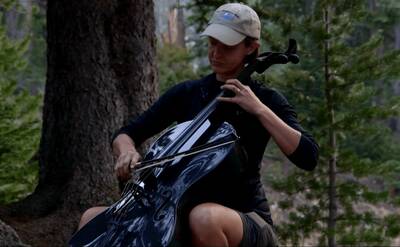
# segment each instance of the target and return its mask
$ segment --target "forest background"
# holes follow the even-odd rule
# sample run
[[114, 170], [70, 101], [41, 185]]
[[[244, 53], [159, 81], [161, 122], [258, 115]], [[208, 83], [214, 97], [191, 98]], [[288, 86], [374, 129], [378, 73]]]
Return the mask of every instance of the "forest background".
[[[289, 245], [400, 245], [400, 96], [400, 2], [393, 0], [375, 0], [331, 1], [315, 0], [293, 1], [250, 0], [245, 2], [254, 8], [260, 16], [263, 25], [262, 51], [284, 51], [289, 37], [297, 40], [300, 63], [296, 65], [275, 66], [262, 75], [257, 76], [258, 80], [281, 91], [295, 107], [301, 124], [316, 137], [321, 149], [319, 165], [312, 173], [298, 170], [271, 143], [265, 154], [263, 173], [264, 183], [281, 243]], [[46, 1], [32, 0], [0, 0], [0, 203], [5, 206], [0, 211], [1, 219], [16, 229], [23, 242], [35, 246], [46, 246], [39, 240], [30, 240], [25, 226], [21, 226], [9, 211], [36, 189], [38, 183], [40, 162], [39, 151], [40, 140], [43, 135], [43, 115], [45, 84], [48, 79]], [[157, 93], [161, 94], [172, 85], [185, 80], [197, 78], [210, 72], [205, 58], [206, 42], [197, 35], [203, 29], [214, 8], [228, 1], [193, 1], [155, 1], [157, 42], [155, 59], [158, 73], [157, 89], [147, 100], [153, 101]], [[50, 207], [38, 215], [48, 214]], [[82, 203], [81, 210], [90, 203]], [[63, 236], [60, 241], [65, 241], [69, 236]]]

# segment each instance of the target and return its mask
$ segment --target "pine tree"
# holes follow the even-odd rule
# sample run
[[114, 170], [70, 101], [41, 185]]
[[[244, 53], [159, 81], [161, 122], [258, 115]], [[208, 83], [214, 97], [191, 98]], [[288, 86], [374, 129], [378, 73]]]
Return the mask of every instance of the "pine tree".
[[[306, 200], [305, 204], [293, 202], [294, 196], [281, 202], [280, 206], [287, 210], [292, 209], [289, 223], [280, 225], [279, 230], [281, 238], [295, 244], [304, 244], [303, 240], [313, 234], [320, 237], [318, 245], [355, 244], [390, 244], [389, 239], [400, 233], [400, 227], [396, 220], [399, 216], [391, 215], [383, 217], [371, 211], [361, 209], [365, 202], [374, 203], [383, 202], [388, 199], [385, 190], [400, 168], [398, 142], [392, 139], [389, 130], [384, 124], [383, 120], [390, 116], [399, 114], [399, 99], [392, 97], [384, 90], [394, 78], [398, 78], [400, 61], [398, 51], [378, 52], [383, 41], [382, 33], [365, 34], [375, 16], [371, 16], [364, 1], [308, 1], [297, 6], [284, 2], [274, 8], [264, 7], [268, 10], [263, 12], [271, 21], [269, 29], [270, 37], [281, 31], [276, 37], [272, 45], [279, 44], [280, 36], [293, 36], [300, 42], [301, 65], [284, 68], [266, 76], [270, 82], [285, 92], [289, 99], [299, 109], [301, 122], [317, 137], [321, 149], [320, 163], [316, 171], [310, 174], [296, 170], [289, 176], [273, 183], [274, 187], [291, 195], [301, 194]], [[373, 189], [369, 188], [373, 180], [377, 181], [385, 188]], [[381, 93], [386, 93], [386, 98], [379, 97]]]
[[[399, 215], [379, 215], [368, 209], [368, 205], [377, 204], [382, 202], [393, 203], [387, 192], [387, 188], [397, 182], [396, 178], [400, 173], [400, 148], [399, 141], [394, 139], [384, 120], [391, 116], [399, 116], [400, 100], [388, 91], [392, 82], [400, 77], [400, 52], [391, 50], [387, 51], [382, 49], [382, 44], [389, 42], [381, 29], [384, 25], [398, 21], [399, 6], [393, 1], [387, 0], [379, 2], [377, 13], [369, 11], [366, 1], [321, 0], [285, 1], [261, 0], [263, 1], [244, 1], [257, 11], [262, 22], [262, 45], [265, 50], [280, 51], [286, 49], [288, 37], [297, 39], [301, 64], [271, 67], [261, 78], [268, 86], [278, 88], [295, 107], [302, 125], [315, 136], [320, 146], [320, 158], [318, 168], [310, 173], [293, 168], [290, 173], [279, 174], [279, 167], [284, 161], [280, 160], [267, 167], [273, 174], [266, 177], [267, 185], [286, 194], [286, 198], [278, 203], [279, 207], [289, 213], [288, 221], [276, 226], [282, 244], [306, 245], [306, 238], [319, 238], [317, 245], [389, 245], [390, 239], [400, 234]], [[198, 26], [197, 30], [202, 30], [211, 11], [223, 3], [219, 1], [212, 2], [197, 0], [191, 6], [194, 13], [193, 19]], [[266, 152], [276, 152], [270, 149]]]
[[45, 13], [46, 9], [44, 0], [43, 2], [38, 1], [37, 4], [34, 0], [32, 8], [32, 16], [30, 25], [31, 29], [29, 33], [30, 38], [30, 42], [28, 50], [25, 56], [28, 62], [28, 64], [26, 68], [20, 76], [20, 80], [24, 86], [32, 92], [43, 92], [46, 78], [46, 70], [47, 66], [46, 61], [46, 15]]
[[28, 193], [32, 191], [36, 183], [37, 162], [31, 160], [37, 150], [39, 141], [40, 129], [40, 120], [39, 109], [41, 96], [32, 96], [25, 90], [21, 88], [17, 88], [17, 80], [18, 76], [26, 67], [26, 62], [24, 55], [27, 49], [29, 42], [28, 38], [18, 42], [12, 41], [7, 38], [4, 27], [0, 24], [0, 127], [0, 202], [5, 203], [16, 200], [23, 197]]
[[171, 44], [164, 44], [158, 46], [157, 55], [158, 68], [159, 78], [159, 86], [160, 94], [164, 93], [167, 89], [176, 84], [183, 81], [198, 78], [190, 62], [192, 59], [187, 49]]

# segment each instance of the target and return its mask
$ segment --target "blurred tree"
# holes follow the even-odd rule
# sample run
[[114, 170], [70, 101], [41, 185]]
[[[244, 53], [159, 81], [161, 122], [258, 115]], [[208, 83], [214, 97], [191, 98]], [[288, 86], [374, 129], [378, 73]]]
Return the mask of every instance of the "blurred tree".
[[[259, 78], [271, 86], [278, 88], [296, 108], [301, 122], [317, 139], [321, 147], [320, 164], [314, 172], [306, 173], [294, 168], [288, 177], [277, 174], [268, 176], [268, 184], [290, 196], [278, 203], [282, 209], [289, 212], [289, 222], [277, 226], [283, 244], [305, 245], [305, 239], [317, 235], [320, 239], [318, 245], [373, 244], [377, 245], [388, 244], [400, 231], [399, 223], [395, 223], [399, 217], [395, 215], [380, 215], [360, 209], [364, 202], [376, 204], [380, 202], [391, 202], [386, 193], [388, 186], [397, 182], [396, 175], [400, 173], [399, 141], [393, 138], [393, 134], [384, 121], [391, 116], [399, 116], [399, 97], [393, 96], [391, 89], [394, 80], [399, 79], [400, 65], [399, 51], [381, 49], [383, 44], [389, 44], [387, 31], [392, 23], [398, 23], [399, 5], [391, 0], [379, 1], [377, 12], [371, 12], [367, 1], [316, 0], [294, 1], [250, 0], [245, 2], [254, 7], [260, 16], [263, 25], [262, 40], [263, 48], [280, 51], [286, 48], [288, 36], [298, 40], [301, 65], [280, 66], [272, 68]], [[210, 1], [194, 0], [191, 6], [194, 14], [191, 19], [198, 25], [198, 30], [202, 30], [212, 10], [226, 1]], [[284, 161], [277, 161], [279, 165]]]
[[[32, 161], [32, 158], [36, 152], [39, 143], [40, 127], [40, 119], [39, 108], [41, 96], [32, 96], [25, 90], [17, 87], [17, 77], [23, 72], [26, 67], [27, 62], [24, 58], [29, 42], [29, 37], [25, 37], [18, 41], [11, 40], [7, 37], [4, 23], [0, 21], [0, 127], [0, 204], [9, 203], [25, 196], [32, 191], [37, 181], [37, 161]], [[15, 231], [0, 220], [0, 246], [25, 246], [20, 241]], [[3, 13], [14, 5], [13, 1], [0, 3], [0, 20], [2, 20]]]
[[178, 83], [186, 80], [197, 79], [198, 77], [194, 70], [191, 62], [192, 58], [186, 48], [179, 47], [174, 45], [167, 44], [163, 44], [158, 46], [157, 54], [157, 58], [159, 71], [159, 76], [160, 94], [164, 93], [167, 89], [174, 85]]
[[38, 92], [43, 92], [45, 84], [47, 63], [46, 60], [46, 10], [45, 1], [35, 1], [31, 0], [33, 1], [32, 12], [30, 36], [30, 45], [28, 51], [26, 55], [28, 62], [28, 66], [20, 76], [21, 84], [28, 88], [34, 94]]
[[[286, 36], [295, 37], [300, 43], [301, 66], [283, 68], [265, 76], [270, 83], [281, 89], [298, 109], [300, 119], [316, 136], [321, 146], [320, 166], [313, 174], [306, 174], [297, 170], [290, 176], [274, 183], [274, 187], [291, 195], [301, 192], [308, 204], [292, 202], [290, 198], [279, 203], [285, 209], [295, 208], [290, 214], [290, 223], [280, 225], [279, 230], [281, 237], [296, 244], [303, 244], [304, 239], [316, 233], [320, 236], [319, 245], [354, 244], [389, 244], [391, 238], [399, 234], [399, 225], [391, 224], [396, 217], [390, 214], [386, 217], [358, 209], [363, 202], [376, 203], [387, 201], [387, 187], [400, 171], [398, 142], [383, 121], [389, 117], [399, 115], [399, 99], [388, 91], [394, 79], [399, 78], [399, 51], [381, 51], [381, 45], [384, 40], [382, 32], [373, 30], [372, 22], [381, 17], [375, 13], [368, 12], [366, 1], [306, 1], [295, 6], [292, 2], [283, 1], [278, 4], [263, 2], [266, 10], [261, 12], [269, 20], [267, 33], [272, 47], [281, 45], [281, 38]], [[372, 187], [374, 181], [381, 181], [384, 187]]]
[[7, 222], [16, 229], [23, 241], [39, 246], [46, 246], [49, 242], [53, 246], [64, 246], [76, 228], [81, 213], [89, 207], [96, 205], [108, 205], [118, 197], [118, 187], [113, 171], [114, 160], [111, 153], [110, 142], [112, 133], [128, 121], [128, 117], [134, 117], [147, 108], [157, 95], [155, 64], [155, 48], [153, 4], [151, 0], [131, 1], [103, 1], [47, 1], [47, 57], [48, 63], [43, 114], [43, 128], [40, 142], [39, 161], [39, 182], [33, 194], [10, 206], [6, 216]]
[[36, 0], [14, 0], [7, 3], [8, 7], [6, 7], [0, 3], [0, 12], [4, 13], [4, 17], [0, 22], [5, 25], [8, 38], [17, 42], [27, 37], [30, 39], [29, 45], [23, 57], [27, 59], [28, 63], [24, 70], [20, 72], [17, 78], [17, 83], [18, 87], [28, 88], [31, 92], [35, 93], [43, 91], [44, 87], [46, 63], [45, 30], [45, 10], [44, 1]]
[[39, 108], [41, 96], [32, 96], [25, 90], [17, 88], [17, 79], [19, 75], [26, 67], [27, 62], [24, 58], [29, 42], [28, 38], [15, 42], [7, 38], [4, 26], [0, 24], [0, 103], [0, 143], [0, 203], [7, 203], [17, 200], [31, 192], [36, 184], [37, 161], [29, 162], [34, 155], [38, 147], [40, 131], [40, 117]]

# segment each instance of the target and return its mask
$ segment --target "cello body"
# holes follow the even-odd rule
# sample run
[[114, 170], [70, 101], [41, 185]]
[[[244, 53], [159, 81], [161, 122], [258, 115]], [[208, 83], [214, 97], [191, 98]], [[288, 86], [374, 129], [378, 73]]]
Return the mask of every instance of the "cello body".
[[[147, 184], [136, 184], [134, 195], [121, 200], [92, 220], [73, 236], [69, 243], [70, 246], [133, 246], [137, 247], [148, 246], [169, 246], [172, 242], [177, 229], [190, 207], [198, 203], [204, 202], [210, 199], [203, 197], [190, 188], [215, 170], [224, 160], [229, 159], [230, 164], [235, 163], [235, 148], [238, 138], [232, 126], [224, 121], [207, 139], [209, 144], [229, 141], [230, 143], [213, 149], [201, 152], [189, 158], [179, 159], [162, 168], [155, 168], [152, 172], [153, 179]], [[145, 159], [151, 159], [158, 156], [166, 146], [170, 145], [190, 123], [190, 121], [178, 125], [164, 133], [151, 147]], [[210, 124], [207, 120], [203, 125], [181, 150], [190, 149], [198, 140], [206, 135]]]

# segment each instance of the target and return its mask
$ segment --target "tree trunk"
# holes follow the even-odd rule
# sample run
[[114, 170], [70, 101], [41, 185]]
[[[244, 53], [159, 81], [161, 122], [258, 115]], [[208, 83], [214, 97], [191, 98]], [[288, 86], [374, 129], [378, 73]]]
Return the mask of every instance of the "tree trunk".
[[20, 240], [20, 239], [14, 229], [13, 229], [0, 220], [0, 246], [4, 246], [23, 247], [30, 247], [27, 245], [23, 244]]
[[[328, 147], [333, 151], [329, 159], [329, 188], [328, 192], [329, 204], [329, 213], [327, 225], [328, 229], [328, 247], [336, 247], [336, 229], [337, 207], [336, 184], [336, 173], [337, 153], [336, 136], [336, 132], [334, 128], [335, 118], [335, 114], [332, 97], [333, 93], [333, 89], [331, 85], [331, 75], [329, 62], [329, 56], [330, 44], [329, 40], [326, 40], [324, 48], [325, 60], [325, 73], [325, 93], [327, 110], [329, 122], [329, 140]], [[331, 9], [327, 8], [324, 12], [325, 33], [330, 34], [330, 21]]]
[[178, 0], [178, 4], [177, 22], [177, 45], [180, 47], [184, 48], [186, 47], [185, 42], [185, 31], [184, 14], [184, 10], [183, 6], [180, 5], [180, 1]]
[[[390, 119], [389, 125], [394, 132], [395, 132], [396, 136], [400, 137], [400, 118], [398, 117], [394, 117]], [[400, 48], [400, 24], [397, 24], [394, 28], [394, 35], [395, 39], [394, 42], [395, 42], [394, 46], [396, 50], [399, 50]], [[398, 80], [393, 83], [393, 93], [396, 95], [400, 95], [400, 80]]]
[[[114, 161], [111, 152], [110, 144], [112, 133], [124, 124], [129, 117], [136, 116], [150, 105], [156, 96], [155, 46], [153, 4], [152, 0], [123, 0], [119, 1], [107, 0], [90, 1], [86, 0], [80, 1], [75, 0], [63, 1], [49, 0], [47, 4], [47, 22], [48, 66], [43, 113], [43, 126], [40, 147], [40, 166], [39, 183], [34, 193], [29, 197], [13, 206], [13, 217], [7, 219], [17, 230], [24, 241], [35, 246], [44, 246], [51, 241], [52, 246], [64, 246], [74, 231], [81, 213], [89, 207], [97, 205], [108, 205], [118, 197], [117, 182], [113, 173]], [[22, 217], [24, 221], [16, 221]]]
[[5, 23], [7, 32], [7, 36], [12, 39], [17, 40], [24, 38], [31, 30], [32, 24], [32, 0], [17, 0], [11, 8], [5, 12]]

